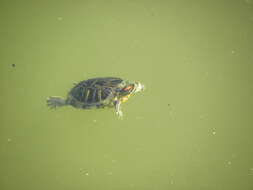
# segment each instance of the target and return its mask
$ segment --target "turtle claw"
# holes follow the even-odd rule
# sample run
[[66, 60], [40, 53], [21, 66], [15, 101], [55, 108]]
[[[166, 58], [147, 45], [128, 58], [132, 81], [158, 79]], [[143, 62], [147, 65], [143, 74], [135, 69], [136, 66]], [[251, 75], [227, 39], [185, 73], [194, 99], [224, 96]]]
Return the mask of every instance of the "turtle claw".
[[51, 109], [56, 109], [58, 107], [66, 105], [66, 101], [63, 99], [59, 97], [54, 96], [50, 96], [52, 97], [47, 98], [47, 104], [50, 108]]
[[116, 111], [116, 113], [119, 118], [119, 119], [123, 119], [123, 113], [120, 109], [119, 111]]
[[120, 108], [121, 108], [120, 105], [121, 105], [121, 101], [116, 101], [115, 104], [116, 113], [120, 119], [123, 119], [123, 113]]
[[50, 98], [47, 98], [47, 106], [51, 109], [56, 109], [56, 105], [52, 102], [51, 102]]

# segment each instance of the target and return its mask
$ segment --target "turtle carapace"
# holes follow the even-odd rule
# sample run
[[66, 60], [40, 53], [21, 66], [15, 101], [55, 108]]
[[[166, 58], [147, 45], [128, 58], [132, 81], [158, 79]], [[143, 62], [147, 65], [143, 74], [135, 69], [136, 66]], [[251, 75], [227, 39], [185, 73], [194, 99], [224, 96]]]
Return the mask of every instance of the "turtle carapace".
[[136, 93], [144, 90], [144, 85], [138, 82], [131, 82], [120, 78], [110, 77], [105, 77], [101, 78], [94, 78], [82, 81], [76, 84], [70, 91], [66, 99], [60, 97], [52, 96], [47, 99], [47, 103], [49, 107], [54, 108], [67, 105], [70, 105], [76, 108], [86, 109], [95, 108], [115, 107], [117, 115], [121, 117], [123, 116], [121, 109], [121, 103], [127, 101], [130, 96]]

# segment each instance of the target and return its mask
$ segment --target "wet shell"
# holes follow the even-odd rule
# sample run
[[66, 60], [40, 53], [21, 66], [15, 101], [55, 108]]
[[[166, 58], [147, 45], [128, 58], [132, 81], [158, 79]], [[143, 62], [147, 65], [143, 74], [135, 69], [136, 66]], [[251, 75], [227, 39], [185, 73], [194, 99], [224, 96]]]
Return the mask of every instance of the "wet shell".
[[123, 81], [122, 79], [118, 78], [108, 77], [104, 77], [106, 78], [95, 78], [82, 81], [73, 87], [69, 93], [68, 100], [69, 104], [73, 105], [75, 107], [90, 108], [95, 107], [114, 106], [112, 105], [111, 105], [114, 99], [117, 95], [119, 93], [120, 85]]

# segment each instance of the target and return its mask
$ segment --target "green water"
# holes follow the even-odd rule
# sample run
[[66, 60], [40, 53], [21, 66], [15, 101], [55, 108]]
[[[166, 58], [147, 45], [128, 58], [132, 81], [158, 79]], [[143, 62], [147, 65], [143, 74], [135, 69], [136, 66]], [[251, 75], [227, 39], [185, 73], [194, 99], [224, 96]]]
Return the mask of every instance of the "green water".
[[[175, 190], [253, 190], [253, 85], [253, 0], [175, 1], [140, 1], [136, 0], [106, 1], [65, 0], [61, 1], [13, 1], [1, 0], [0, 5], [0, 138], [0, 190]], [[94, 77], [114, 76], [140, 81], [146, 85], [146, 91], [133, 97], [123, 105], [124, 119], [119, 121], [113, 109], [93, 110], [79, 110], [68, 106], [52, 111], [46, 105], [46, 97], [54, 95], [65, 96], [74, 82]]]

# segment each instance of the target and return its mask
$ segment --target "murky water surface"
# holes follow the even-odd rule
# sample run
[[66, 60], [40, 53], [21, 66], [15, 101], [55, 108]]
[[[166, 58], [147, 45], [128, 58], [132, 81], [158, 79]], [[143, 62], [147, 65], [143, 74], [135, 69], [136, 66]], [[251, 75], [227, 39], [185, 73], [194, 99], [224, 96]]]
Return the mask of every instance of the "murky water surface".
[[[253, 109], [253, 1], [185, 1], [106, 1], [64, 0], [66, 1], [0, 1], [1, 30], [0, 35], [0, 156], [0, 190], [61, 190], [65, 189], [82, 190], [166, 190], [170, 189], [215, 190], [253, 190], [253, 121], [252, 117]], [[82, 110], [66, 107], [56, 110], [50, 110], [46, 105], [46, 97], [53, 95], [66, 96], [69, 89], [73, 86], [73, 82], [99, 76], [118, 76], [126, 79], [141, 81], [146, 85], [146, 91], [133, 97], [123, 105], [124, 120], [117, 119], [113, 109], [93, 110]]]

